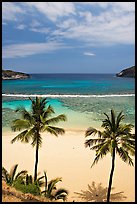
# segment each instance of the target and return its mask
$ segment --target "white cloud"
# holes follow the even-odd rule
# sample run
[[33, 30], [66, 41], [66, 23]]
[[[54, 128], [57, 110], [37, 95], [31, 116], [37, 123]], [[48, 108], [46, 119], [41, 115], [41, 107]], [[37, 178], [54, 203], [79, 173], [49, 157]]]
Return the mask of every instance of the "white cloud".
[[45, 27], [46, 28], [31, 28], [28, 30], [35, 32], [47, 34], [50, 32], [50, 29]]
[[90, 52], [84, 52], [83, 54], [87, 56], [95, 56], [95, 54]]
[[23, 14], [25, 12], [21, 7], [16, 5], [16, 4], [13, 3], [15, 2], [2, 2], [2, 20], [5, 21], [16, 21], [18, 20], [17, 15], [19, 14]]
[[53, 42], [41, 43], [34, 43], [20, 44], [16, 44], [8, 45], [4, 46], [2, 50], [2, 54], [3, 58], [10, 58], [25, 57], [31, 55], [39, 54], [44, 53], [49, 53], [59, 49], [67, 48], [68, 47], [64, 45], [64, 44], [60, 42], [56, 42], [52, 41]]
[[27, 25], [21, 24], [16, 27], [16, 28], [20, 30], [23, 30], [27, 27], [25, 26]]
[[100, 8], [99, 7], [102, 9], [105, 10], [109, 7], [109, 9], [115, 9], [115, 7], [117, 11], [120, 10], [122, 11], [120, 12], [127, 11], [135, 11], [135, 2], [76, 2], [76, 4], [81, 4], [82, 6], [84, 5], [88, 5], [89, 7], [91, 6], [95, 8], [96, 7]]
[[43, 14], [51, 20], [54, 21], [56, 21], [58, 17], [67, 16], [70, 14], [74, 14], [75, 12], [75, 8], [72, 2], [66, 2], [68, 3], [64, 2], [26, 2], [23, 4], [27, 4], [27, 5], [37, 9], [39, 12]]
[[[105, 3], [104, 9], [105, 8], [110, 5], [109, 9], [101, 10], [99, 14], [94, 14], [89, 11], [83, 9], [83, 11], [79, 12], [79, 16], [84, 18], [80, 19], [75, 19], [75, 25], [73, 22], [73, 26], [69, 23], [69, 19], [64, 20], [60, 25], [58, 23], [59, 29], [59, 34], [60, 32], [62, 37], [67, 38], [73, 39], [85, 42], [89, 44], [90, 45], [98, 46], [99, 45], [104, 45], [125, 44], [134, 44], [135, 42], [135, 17], [134, 6], [135, 5], [130, 2], [126, 2], [124, 5], [125, 2], [116, 2], [118, 3], [112, 2], [114, 3], [110, 2], [106, 4]], [[107, 2], [104, 2], [88, 2], [90, 7], [94, 3], [97, 7], [97, 5], [102, 6], [102, 4]], [[64, 25], [68, 25], [67, 29], [64, 29]], [[53, 34], [54, 34], [58, 33], [57, 29]]]
[[[135, 6], [134, 2], [20, 2], [17, 3], [13, 2], [2, 2], [2, 17], [5, 21], [4, 22], [13, 20], [14, 21], [22, 20], [18, 29], [23, 29], [23, 25], [27, 24], [27, 21], [23, 22], [23, 19], [25, 19], [25, 15], [31, 13], [33, 17], [32, 24], [28, 26], [27, 25], [28, 29], [32, 31], [46, 34], [46, 38], [57, 39], [59, 40], [70, 39], [82, 42], [83, 43], [94, 46], [104, 45], [127, 44], [135, 44]], [[51, 21], [48, 25], [46, 20], [44, 25], [44, 16], [51, 20], [53, 25], [49, 28]], [[38, 17], [40, 17], [39, 14], [44, 15], [41, 23]], [[19, 13], [20, 14], [22, 18], [18, 18]], [[94, 12], [97, 7], [98, 11]]]
[[43, 25], [37, 20], [32, 20], [31, 25], [29, 25], [33, 28], [40, 27]]

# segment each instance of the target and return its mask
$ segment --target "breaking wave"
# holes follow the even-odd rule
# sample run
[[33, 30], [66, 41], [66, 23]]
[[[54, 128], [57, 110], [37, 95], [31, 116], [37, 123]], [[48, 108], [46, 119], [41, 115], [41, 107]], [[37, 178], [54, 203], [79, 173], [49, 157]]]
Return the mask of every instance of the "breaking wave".
[[134, 94], [116, 94], [100, 95], [78, 95], [74, 94], [76, 95], [63, 94], [65, 95], [61, 94], [52, 94], [54, 95], [50, 94], [2, 94], [2, 96], [7, 97], [20, 97], [24, 98], [31, 97], [43, 97], [47, 98], [45, 97], [52, 98], [98, 98], [113, 97], [132, 97], [136, 95]]

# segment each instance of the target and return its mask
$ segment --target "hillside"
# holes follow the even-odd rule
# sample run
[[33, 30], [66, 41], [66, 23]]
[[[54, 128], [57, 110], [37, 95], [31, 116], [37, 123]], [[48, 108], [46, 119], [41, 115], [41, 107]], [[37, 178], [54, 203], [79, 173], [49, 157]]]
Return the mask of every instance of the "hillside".
[[2, 78], [3, 80], [10, 79], [26, 79], [31, 77], [29, 76], [31, 75], [27, 74], [21, 72], [17, 72], [10, 70], [2, 70]]
[[35, 196], [34, 196], [31, 194], [23, 194], [22, 192], [18, 191], [14, 188], [9, 186], [4, 182], [6, 181], [2, 181], [2, 202], [52, 202], [47, 199], [43, 197]]
[[135, 66], [134, 66], [124, 69], [120, 72], [115, 75], [118, 77], [130, 77], [135, 78]]

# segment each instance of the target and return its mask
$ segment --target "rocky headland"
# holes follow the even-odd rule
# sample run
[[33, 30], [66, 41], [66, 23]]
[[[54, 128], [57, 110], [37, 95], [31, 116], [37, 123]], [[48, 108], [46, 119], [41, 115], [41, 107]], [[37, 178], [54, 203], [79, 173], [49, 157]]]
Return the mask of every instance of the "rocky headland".
[[118, 77], [130, 77], [135, 78], [135, 66], [134, 66], [124, 69], [120, 72], [115, 75]]
[[30, 75], [25, 73], [12, 71], [13, 70], [2, 70], [2, 78], [3, 80], [18, 79], [25, 79], [30, 78]]

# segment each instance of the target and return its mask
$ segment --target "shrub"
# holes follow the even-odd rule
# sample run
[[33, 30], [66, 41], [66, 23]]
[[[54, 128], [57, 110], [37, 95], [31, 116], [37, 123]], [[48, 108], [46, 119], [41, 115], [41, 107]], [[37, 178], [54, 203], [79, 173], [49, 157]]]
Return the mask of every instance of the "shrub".
[[24, 193], [29, 193], [35, 195], [36, 195], [36, 196], [41, 194], [40, 188], [36, 185], [35, 184], [31, 184], [25, 185], [21, 183], [18, 181], [16, 182], [15, 182], [14, 186], [16, 190], [18, 190]]

